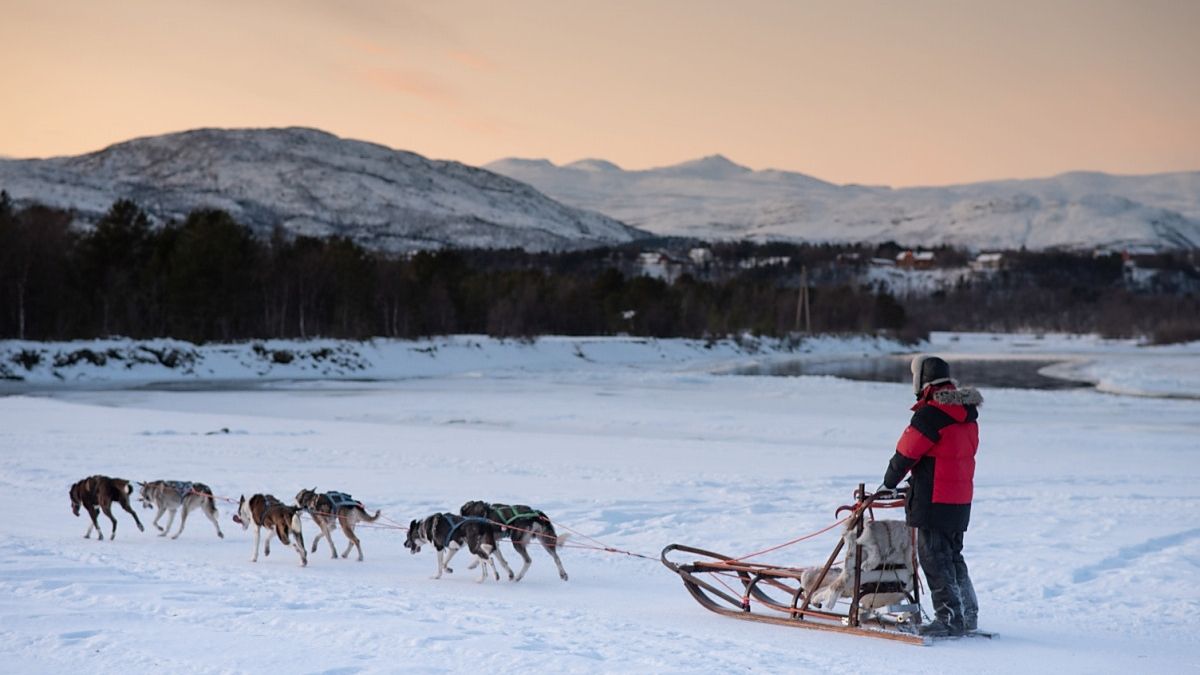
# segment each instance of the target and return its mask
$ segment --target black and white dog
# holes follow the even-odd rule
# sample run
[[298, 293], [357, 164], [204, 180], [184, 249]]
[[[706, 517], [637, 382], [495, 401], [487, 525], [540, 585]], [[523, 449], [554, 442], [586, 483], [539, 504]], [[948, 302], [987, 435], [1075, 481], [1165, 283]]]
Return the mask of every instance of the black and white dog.
[[[478, 582], [486, 580], [489, 563], [497, 581], [500, 577], [490, 556], [498, 549], [492, 528], [486, 519], [478, 517], [465, 517], [449, 513], [438, 513], [421, 520], [412, 520], [404, 543], [413, 555], [419, 552], [423, 544], [432, 544], [437, 552], [437, 572], [433, 579], [441, 578], [443, 573], [452, 573], [449, 563], [458, 550], [465, 546], [481, 565], [481, 575]], [[505, 562], [505, 568], [511, 580], [513, 574]]]
[[[515, 576], [515, 581], [520, 581], [531, 566], [531, 558], [527, 552], [527, 548], [535, 536], [557, 565], [560, 578], [564, 581], [568, 580], [568, 576], [557, 553], [557, 546], [566, 540], [567, 535], [557, 535], [554, 526], [544, 512], [522, 505], [491, 504], [483, 501], [470, 501], [461, 506], [460, 513], [464, 516], [486, 517], [493, 530], [493, 536], [498, 541], [507, 536], [524, 562], [522, 569]], [[496, 555], [507, 570], [508, 568], [497, 547]]]
[[[224, 537], [218, 522], [218, 514], [212, 491], [207, 485], [201, 483], [177, 481], [156, 480], [140, 484], [139, 499], [145, 508], [157, 507], [157, 512], [152, 523], [160, 532], [160, 536], [166, 536], [171, 528], [177, 511], [182, 509], [181, 522], [178, 531], [170, 538], [175, 539], [182, 534], [189, 512], [198, 508], [214, 524], [218, 537]], [[159, 521], [164, 512], [168, 513], [168, 521], [165, 527], [159, 526]]]

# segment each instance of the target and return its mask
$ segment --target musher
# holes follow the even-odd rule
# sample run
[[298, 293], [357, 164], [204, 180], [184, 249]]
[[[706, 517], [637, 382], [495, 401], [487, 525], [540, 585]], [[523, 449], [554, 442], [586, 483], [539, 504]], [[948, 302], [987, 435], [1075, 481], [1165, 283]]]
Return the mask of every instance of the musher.
[[919, 562], [924, 571], [936, 618], [920, 628], [921, 634], [935, 637], [960, 635], [977, 630], [977, 598], [962, 554], [963, 540], [970, 516], [976, 453], [978, 445], [978, 408], [984, 400], [976, 389], [967, 387], [959, 389], [951, 378], [948, 362], [938, 357], [921, 355], [914, 358], [911, 365], [913, 388], [917, 401], [909, 426], [904, 430], [884, 477], [883, 486], [892, 490], [911, 471], [906, 523], [917, 530], [917, 553]]

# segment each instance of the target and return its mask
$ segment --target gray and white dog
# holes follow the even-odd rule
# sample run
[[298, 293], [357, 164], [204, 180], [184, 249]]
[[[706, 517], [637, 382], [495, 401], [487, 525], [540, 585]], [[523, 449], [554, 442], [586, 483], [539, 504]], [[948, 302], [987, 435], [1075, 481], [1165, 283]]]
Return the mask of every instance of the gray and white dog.
[[[212, 491], [208, 486], [202, 483], [178, 481], [157, 480], [140, 484], [139, 499], [145, 508], [158, 508], [152, 523], [160, 532], [160, 536], [166, 536], [171, 528], [177, 511], [182, 510], [181, 521], [178, 531], [170, 538], [175, 539], [179, 537], [184, 529], [188, 515], [192, 510], [199, 509], [214, 524], [218, 537], [224, 537], [218, 522], [218, 513]], [[159, 520], [164, 513], [168, 513], [168, 521], [165, 527], [159, 525]]]

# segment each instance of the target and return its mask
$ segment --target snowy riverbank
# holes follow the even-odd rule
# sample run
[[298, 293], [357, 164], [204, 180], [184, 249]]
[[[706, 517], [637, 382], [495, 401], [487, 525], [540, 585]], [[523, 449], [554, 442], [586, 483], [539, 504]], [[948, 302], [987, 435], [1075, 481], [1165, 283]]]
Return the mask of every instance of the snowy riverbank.
[[181, 341], [116, 339], [66, 342], [0, 341], [0, 393], [67, 388], [122, 388], [142, 386], [246, 386], [258, 382], [293, 380], [396, 380], [457, 375], [564, 371], [601, 372], [613, 369], [671, 372], [732, 372], [751, 364], [795, 360], [837, 360], [905, 354], [924, 350], [952, 360], [1036, 360], [1056, 362], [1041, 371], [1048, 376], [1091, 383], [1103, 392], [1147, 396], [1200, 397], [1200, 343], [1149, 347], [1132, 340], [1105, 340], [1095, 336], [934, 333], [926, 343], [911, 345], [869, 336], [819, 336], [793, 341], [749, 337], [714, 341], [620, 337], [545, 337], [534, 340], [503, 340], [481, 336], [452, 336], [419, 340], [377, 340], [361, 342], [332, 340], [272, 340], [241, 343], [197, 345]]

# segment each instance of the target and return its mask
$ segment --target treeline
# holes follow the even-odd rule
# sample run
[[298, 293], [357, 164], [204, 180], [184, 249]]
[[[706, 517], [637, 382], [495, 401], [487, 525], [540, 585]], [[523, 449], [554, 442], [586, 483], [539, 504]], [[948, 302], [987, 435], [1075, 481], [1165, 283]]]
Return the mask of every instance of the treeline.
[[[1132, 292], [1123, 286], [1121, 259], [1068, 253], [1011, 252], [1006, 269], [929, 295], [896, 298], [881, 289], [861, 288], [858, 278], [864, 259], [895, 256], [897, 245], [712, 244], [713, 260], [665, 280], [640, 275], [638, 256], [646, 244], [558, 253], [531, 253], [519, 250], [446, 250], [398, 256], [367, 251], [346, 238], [293, 237], [279, 230], [263, 238], [216, 209], [195, 211], [182, 222], [154, 228], [137, 204], [120, 200], [88, 231], [75, 230], [70, 213], [37, 205], [18, 209], [0, 192], [0, 337], [42, 340], [82, 339], [118, 335], [139, 338], [169, 336], [196, 342], [267, 338], [343, 337], [416, 337], [460, 332], [507, 337], [626, 334], [661, 337], [717, 337], [747, 332], [782, 337], [796, 329], [799, 270], [805, 266], [810, 284], [811, 327], [814, 332], [884, 332], [915, 340], [931, 330], [1033, 330], [1100, 333], [1111, 336], [1151, 336], [1160, 341], [1200, 339], [1200, 301], [1192, 292]], [[940, 264], [964, 265], [967, 252], [943, 247], [937, 255]], [[1195, 265], [1178, 256], [1162, 262], [1195, 276]], [[758, 267], [741, 263], [785, 256], [789, 262]], [[686, 257], [688, 243], [675, 242], [678, 257]]]
[[[438, 251], [398, 257], [372, 253], [344, 238], [289, 237], [279, 232], [263, 240], [220, 210], [195, 211], [183, 222], [152, 229], [145, 213], [134, 203], [120, 200], [87, 233], [73, 230], [69, 212], [38, 206], [15, 210], [7, 200], [0, 204], [0, 337], [43, 340], [89, 338], [116, 335], [135, 337], [169, 336], [199, 342], [262, 338], [422, 336], [465, 332], [514, 337], [544, 334], [595, 335], [623, 333], [646, 336], [721, 336], [745, 332], [782, 336], [794, 327], [796, 290], [751, 277], [704, 283], [686, 275], [673, 283], [620, 272], [622, 253], [608, 250], [536, 255], [520, 251]], [[899, 330], [906, 324], [903, 308], [891, 297], [842, 287], [814, 291], [813, 322], [830, 331]]]

